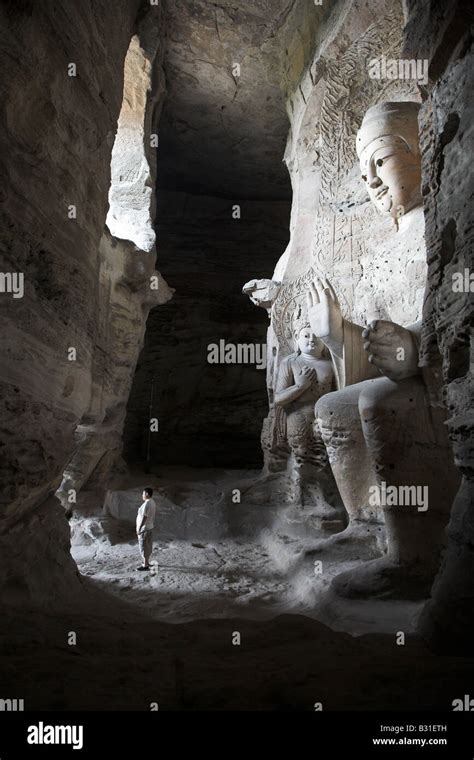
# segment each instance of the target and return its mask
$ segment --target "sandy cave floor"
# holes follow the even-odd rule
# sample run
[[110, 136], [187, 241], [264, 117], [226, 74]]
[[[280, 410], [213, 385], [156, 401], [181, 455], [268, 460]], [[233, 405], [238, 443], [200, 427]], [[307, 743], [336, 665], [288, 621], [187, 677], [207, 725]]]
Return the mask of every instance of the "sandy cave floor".
[[[348, 601], [328, 597], [328, 586], [334, 575], [358, 565], [359, 561], [333, 550], [322, 555], [324, 574], [314, 574], [310, 562], [297, 561], [301, 551], [301, 541], [264, 529], [254, 537], [230, 537], [214, 539], [186, 540], [169, 538], [170, 523], [176, 510], [196, 510], [200, 504], [206, 509], [219, 504], [222, 492], [249, 478], [249, 472], [168, 468], [162, 470], [159, 478], [151, 478], [158, 506], [157, 531], [149, 573], [136, 572], [140, 559], [133, 527], [107, 518], [100, 518], [99, 540], [73, 545], [71, 553], [82, 575], [91, 580], [97, 588], [129, 604], [153, 620], [181, 623], [199, 619], [240, 617], [244, 619], [265, 620], [287, 613], [301, 614], [353, 635], [373, 632], [392, 633], [400, 630], [412, 632], [423, 603], [388, 601]], [[137, 483], [147, 482], [143, 473], [134, 473], [126, 484], [129, 488], [122, 500], [131, 495], [131, 510], [136, 501]], [[160, 539], [160, 523], [169, 536], [166, 540]]]
[[99, 587], [145, 610], [154, 619], [182, 622], [204, 617], [228, 617], [239, 616], [257, 618], [271, 617], [283, 611], [287, 585], [269, 565], [269, 558], [262, 546], [227, 540], [208, 543], [181, 541], [155, 542], [149, 574], [135, 571], [140, 563], [136, 542], [106, 547], [76, 547], [72, 553], [81, 573], [94, 580]]
[[[133, 522], [126, 526], [92, 506], [89, 514], [74, 519], [77, 532], [73, 553], [81, 573], [81, 591], [72, 593], [67, 607], [30, 610], [23, 607], [4, 609], [0, 629], [0, 675], [4, 694], [24, 698], [27, 710], [147, 710], [157, 701], [160, 710], [283, 710], [314, 711], [314, 704], [319, 701], [325, 710], [450, 710], [453, 699], [468, 693], [474, 678], [474, 660], [454, 653], [436, 654], [412, 631], [421, 604], [388, 602], [343, 602], [325, 598], [331, 577], [361, 560], [344, 560], [340, 553], [325, 557], [325, 574], [316, 577], [307, 564], [292, 561], [300, 542], [265, 530], [253, 538], [238, 537], [189, 539], [172, 537], [176, 527], [193, 525], [188, 508], [195, 510], [196, 524], [204, 535], [214, 526], [208, 514], [219, 514], [223, 484], [235, 483], [237, 473], [168, 471], [145, 481], [156, 488], [163, 532], [168, 534], [156, 540], [151, 573], [136, 573], [139, 560]], [[143, 473], [122, 483], [124, 512], [135, 507], [144, 479]], [[406, 631], [405, 646], [397, 646], [396, 631]], [[73, 647], [67, 642], [72, 631], [78, 636]], [[235, 631], [240, 633], [240, 644], [234, 645]]]

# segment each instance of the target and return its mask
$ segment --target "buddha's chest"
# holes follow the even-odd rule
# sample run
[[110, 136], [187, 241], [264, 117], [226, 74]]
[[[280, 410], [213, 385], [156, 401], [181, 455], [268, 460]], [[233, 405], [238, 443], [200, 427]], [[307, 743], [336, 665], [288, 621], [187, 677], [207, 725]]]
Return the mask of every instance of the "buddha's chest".
[[421, 320], [427, 271], [425, 245], [423, 231], [418, 225], [410, 233], [396, 233], [391, 235], [389, 239], [379, 240], [368, 249], [361, 260], [361, 274], [354, 291], [354, 303], [357, 321], [368, 321], [373, 318], [384, 318], [405, 325]]

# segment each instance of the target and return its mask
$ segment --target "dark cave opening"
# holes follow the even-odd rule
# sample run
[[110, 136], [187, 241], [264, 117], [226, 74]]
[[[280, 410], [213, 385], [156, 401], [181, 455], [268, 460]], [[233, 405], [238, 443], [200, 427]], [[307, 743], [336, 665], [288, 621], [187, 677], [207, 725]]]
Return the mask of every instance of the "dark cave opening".
[[[267, 276], [288, 241], [289, 203], [282, 201], [245, 201], [240, 204], [240, 218], [233, 218], [233, 204], [224, 199], [158, 190], [157, 228], [160, 268], [168, 283], [177, 289], [171, 301], [152, 310], [148, 319], [144, 347], [139, 359], [128, 404], [124, 435], [124, 457], [129, 463], [146, 461], [148, 450], [151, 470], [160, 464], [258, 469], [262, 464], [260, 434], [268, 405], [265, 367], [256, 363], [209, 364], [209, 346], [222, 342], [265, 347], [268, 318], [265, 310], [255, 308], [241, 291], [249, 273], [256, 278]], [[158, 418], [158, 431], [149, 435], [149, 419]]]

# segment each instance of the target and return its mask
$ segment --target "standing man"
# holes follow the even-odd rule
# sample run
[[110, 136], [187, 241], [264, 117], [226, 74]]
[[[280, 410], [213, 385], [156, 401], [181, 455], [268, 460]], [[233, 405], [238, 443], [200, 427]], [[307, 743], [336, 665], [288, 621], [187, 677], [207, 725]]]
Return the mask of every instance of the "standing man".
[[146, 487], [142, 492], [143, 503], [138, 510], [136, 521], [136, 528], [140, 552], [143, 564], [136, 569], [139, 571], [145, 571], [150, 569], [149, 564], [149, 559], [152, 553], [154, 520], [156, 512], [156, 504], [152, 497], [154, 492], [151, 487]]

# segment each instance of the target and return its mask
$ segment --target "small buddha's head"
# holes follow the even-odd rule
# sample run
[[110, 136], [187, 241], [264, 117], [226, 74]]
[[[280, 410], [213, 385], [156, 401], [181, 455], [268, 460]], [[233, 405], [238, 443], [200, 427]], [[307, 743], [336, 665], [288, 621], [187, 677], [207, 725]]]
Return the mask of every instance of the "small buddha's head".
[[303, 354], [312, 356], [316, 358], [320, 358], [324, 350], [324, 344], [315, 336], [308, 322], [302, 325], [300, 323], [296, 328], [294, 333], [297, 350]]
[[370, 108], [365, 115], [356, 139], [356, 147], [359, 158], [362, 179], [365, 183], [371, 200], [380, 211], [396, 219], [421, 204], [421, 161], [419, 145], [418, 116], [420, 105], [414, 102], [384, 102]]

